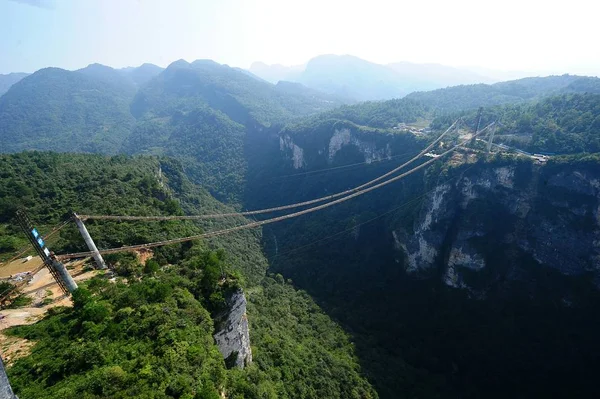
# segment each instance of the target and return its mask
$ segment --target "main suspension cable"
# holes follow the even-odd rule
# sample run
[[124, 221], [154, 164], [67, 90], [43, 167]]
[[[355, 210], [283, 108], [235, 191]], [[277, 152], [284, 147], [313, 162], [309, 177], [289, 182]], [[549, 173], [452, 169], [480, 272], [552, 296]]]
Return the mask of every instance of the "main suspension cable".
[[[293, 218], [327, 208], [349, 200], [392, 183], [405, 177], [427, 166], [468, 143], [471, 139], [484, 132], [487, 127], [476, 134], [470, 139], [465, 140], [439, 155], [421, 164], [410, 170], [390, 179], [367, 188], [361, 190], [357, 188], [352, 190], [352, 194], [324, 204], [296, 212], [269, 219], [249, 223], [234, 227], [187, 237], [161, 241], [152, 243], [127, 246], [103, 250], [99, 250], [99, 254], [107, 254], [132, 251], [191, 241], [206, 238], [210, 238], [238, 231], [257, 227]], [[59, 260], [91, 256], [93, 252], [80, 252], [56, 256]], [[493, 121], [488, 127], [494, 125]]]
[[[113, 215], [78, 215], [83, 220], [105, 220], [128, 221], [140, 220], [153, 221], [176, 220], [189, 220], [210, 219], [227, 217], [256, 215], [290, 209], [335, 199], [355, 192], [382, 180], [405, 167], [421, 157], [428, 152], [449, 132], [456, 126], [460, 119], [458, 119], [453, 124], [428, 146], [412, 158], [401, 165], [378, 177], [354, 188], [315, 199], [297, 203], [276, 207], [250, 211], [202, 215], [174, 216], [123, 216]], [[478, 134], [486, 130], [484, 129]]]

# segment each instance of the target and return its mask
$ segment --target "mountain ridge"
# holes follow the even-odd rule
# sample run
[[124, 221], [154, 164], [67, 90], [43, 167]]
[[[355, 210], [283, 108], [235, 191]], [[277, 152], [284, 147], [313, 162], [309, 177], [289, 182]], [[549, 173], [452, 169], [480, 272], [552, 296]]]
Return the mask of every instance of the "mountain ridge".
[[11, 86], [29, 75], [29, 73], [14, 72], [7, 74], [0, 74], [0, 97], [9, 90]]
[[[254, 62], [248, 70], [258, 76], [273, 83], [284, 80], [302, 83], [311, 88], [345, 97], [354, 101], [377, 100], [389, 99], [402, 96], [416, 90], [426, 90], [440, 88], [460, 84], [493, 82], [494, 80], [469, 70], [445, 66], [440, 64], [421, 64], [406, 62], [399, 62], [387, 64], [378, 64], [350, 55], [340, 55], [326, 54], [311, 58], [306, 64], [288, 67], [278, 64], [268, 65], [261, 62]], [[363, 81], [367, 83], [363, 87], [353, 90], [350, 86]]]

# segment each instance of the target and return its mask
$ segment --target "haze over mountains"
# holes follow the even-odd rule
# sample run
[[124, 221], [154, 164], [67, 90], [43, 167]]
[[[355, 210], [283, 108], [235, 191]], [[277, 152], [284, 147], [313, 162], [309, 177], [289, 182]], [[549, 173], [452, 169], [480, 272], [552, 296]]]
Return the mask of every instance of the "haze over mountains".
[[492, 77], [466, 69], [457, 68], [436, 64], [419, 64], [407, 62], [400, 62], [383, 65], [367, 61], [351, 55], [321, 55], [311, 59], [304, 65], [300, 65], [287, 67], [282, 65], [267, 65], [261, 62], [256, 62], [251, 65], [249, 71], [262, 78], [273, 83], [283, 80], [298, 82], [302, 83], [309, 87], [321, 90], [357, 101], [378, 100], [401, 97], [413, 91], [429, 90], [462, 84], [493, 83], [502, 80], [497, 77]]
[[[414, 92], [402, 99], [340, 107], [357, 102], [351, 98], [357, 94], [370, 98], [379, 96], [396, 97], [397, 86], [380, 83], [387, 79], [397, 79], [399, 75], [387, 68], [350, 57], [319, 57], [312, 61], [301, 79], [308, 85], [285, 81], [272, 84], [248, 71], [219, 64], [211, 60], [175, 61], [165, 69], [148, 64], [135, 68], [115, 69], [99, 64], [92, 64], [75, 72], [56, 68], [46, 68], [27, 76], [12, 86], [0, 99], [0, 145], [5, 153], [32, 150], [72, 151], [115, 154], [121, 152], [172, 156], [187, 160], [189, 177], [203, 185], [219, 199], [239, 201], [243, 195], [243, 175], [247, 170], [248, 145], [254, 145], [256, 138], [277, 134], [285, 124], [318, 114], [323, 118], [331, 118], [361, 125], [389, 129], [398, 124], [418, 119], [430, 119], [442, 113], [455, 112], [485, 106], [519, 103], [554, 94], [600, 92], [600, 79], [566, 75], [542, 78], [529, 78], [489, 85], [483, 84], [455, 86], [428, 92]], [[586, 146], [570, 144], [567, 148], [579, 148]], [[355, 82], [344, 86], [343, 80]]]
[[[384, 65], [375, 63], [350, 55], [321, 55], [310, 59], [305, 65], [286, 66], [278, 64], [268, 65], [261, 62], [254, 62], [247, 71], [253, 76], [275, 84], [281, 81], [299, 83], [309, 88], [329, 94], [340, 100], [349, 103], [359, 101], [382, 100], [402, 97], [416, 91], [427, 91], [451, 86], [477, 84], [489, 84], [531, 76], [525, 72], [496, 71], [478, 67], [458, 68], [432, 63], [423, 64], [407, 62], [397, 62]], [[114, 70], [114, 76], [119, 75], [131, 84], [139, 86], [145, 83], [165, 68], [146, 63], [138, 67], [128, 67]], [[0, 96], [14, 84], [29, 74], [25, 73], [13, 73], [0, 76]], [[83, 72], [101, 68], [101, 64], [93, 64], [79, 70]], [[233, 68], [242, 71], [246, 71], [240, 68]]]
[[[106, 79], [107, 81], [114, 80], [114, 83], [123, 83], [136, 86], [142, 85], [165, 69], [153, 64], [146, 63], [138, 67], [129, 67], [116, 69], [96, 63], [83, 68], [76, 71], [93, 76]], [[29, 73], [14, 72], [9, 74], [0, 74], [0, 96], [9, 90], [11, 86], [18, 82], [22, 79], [30, 75]]]
[[4, 74], [0, 74], [0, 96], [6, 92], [11, 86], [30, 74], [26, 73], [21, 73], [15, 72], [17, 73]]
[[[193, 124], [192, 114], [202, 112], [201, 124], [218, 124], [211, 130], [234, 131], [244, 126], [253, 130], [258, 126], [268, 127], [335, 108], [345, 103], [353, 103], [360, 99], [389, 99], [405, 96], [436, 112], [452, 112], [479, 107], [521, 102], [553, 94], [600, 92], [599, 79], [567, 75], [541, 78], [529, 78], [493, 84], [460, 85], [433, 91], [414, 91], [423, 86], [435, 87], [452, 81], [477, 80], [477, 76], [449, 68], [438, 66], [427, 68], [404, 63], [382, 66], [349, 56], [323, 56], [312, 59], [297, 77], [298, 83], [281, 80], [275, 85], [253, 73], [226, 66], [210, 60], [197, 60], [191, 63], [181, 60], [174, 62], [165, 69], [149, 64], [134, 68], [115, 69], [99, 64], [92, 64], [75, 72], [56, 68], [45, 68], [30, 75], [14, 74], [1, 76], [4, 82], [16, 82], [0, 98], [0, 141], [5, 151], [20, 151], [26, 149], [41, 149], [116, 153], [123, 150], [155, 152], [173, 138], [172, 134], [181, 134], [181, 125], [186, 120], [177, 115], [187, 116], [186, 124]], [[392, 102], [375, 105], [375, 109], [404, 109]], [[149, 124], [159, 129], [160, 134], [152, 133], [150, 141], [145, 140]], [[363, 120], [363, 124], [374, 124], [383, 114], [371, 116], [371, 120]], [[133, 147], [130, 143], [132, 131], [137, 138]], [[356, 119], [352, 112], [344, 111], [352, 119]], [[427, 80], [434, 75], [438, 80]], [[393, 125], [377, 124], [388, 128]]]

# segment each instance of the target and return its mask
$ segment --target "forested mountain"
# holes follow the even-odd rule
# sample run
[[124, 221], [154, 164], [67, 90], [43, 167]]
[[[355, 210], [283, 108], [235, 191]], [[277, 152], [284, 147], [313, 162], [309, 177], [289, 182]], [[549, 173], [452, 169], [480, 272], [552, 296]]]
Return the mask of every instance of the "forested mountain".
[[[598, 155], [581, 154], [599, 152], [599, 78], [564, 76], [524, 79], [492, 85], [460, 86], [396, 99], [343, 105], [339, 97], [291, 81], [273, 85], [236, 68], [202, 60], [191, 63], [177, 61], [161, 72], [151, 66], [143, 84], [121, 71], [94, 65], [77, 72], [50, 69], [39, 71], [16, 84], [0, 100], [0, 144], [5, 152], [27, 148], [155, 155], [160, 158], [115, 156], [25, 153], [0, 157], [0, 216], [6, 221], [19, 203], [25, 205], [44, 226], [55, 225], [71, 206], [86, 212], [145, 214], [192, 214], [228, 210], [204, 190], [238, 209], [258, 209], [312, 199], [356, 187], [411, 158], [458, 117], [463, 119], [460, 132], [448, 135], [431, 152], [438, 153], [476, 130], [478, 108], [484, 105], [481, 126], [498, 121], [495, 141], [524, 150], [571, 154], [544, 162], [506, 150], [486, 155], [485, 144], [474, 140], [465, 149], [389, 186], [328, 209], [265, 227], [261, 234], [249, 232], [191, 246], [164, 247], [154, 253], [157, 262], [176, 266], [159, 272], [125, 256], [111, 259], [120, 271], [141, 280], [110, 288], [97, 282], [88, 285], [94, 299], [76, 298], [76, 309], [61, 311], [40, 324], [13, 332], [40, 340], [41, 350], [13, 367], [17, 387], [33, 397], [88, 393], [99, 396], [136, 395], [152, 388], [176, 398], [205, 388], [229, 397], [376, 397], [360, 370], [383, 398], [411, 397], [428, 398], [531, 397], [596, 397], [598, 327], [590, 316], [600, 304], [599, 294]], [[223, 291], [203, 287], [203, 277], [223, 265], [233, 286], [246, 288], [255, 365], [245, 370], [227, 370], [213, 350], [209, 332]], [[153, 225], [88, 223], [91, 232], [101, 247], [145, 242], [243, 223], [243, 218], [208, 223], [158, 223]], [[142, 338], [152, 332], [140, 328], [131, 339], [121, 332], [148, 321], [141, 309], [156, 311], [165, 307], [174, 311], [158, 320], [187, 353], [164, 354], [163, 343]], [[58, 250], [81, 250], [83, 245], [72, 229], [52, 245]], [[0, 247], [9, 252], [22, 244], [15, 231], [5, 226]], [[49, 362], [53, 339], [72, 358], [60, 357], [60, 372]], [[351, 87], [372, 96], [379, 81], [366, 79]], [[103, 363], [95, 367], [80, 360], [100, 349]], [[141, 356], [138, 363], [124, 361], [128, 353], [153, 353], [157, 356]], [[93, 346], [114, 336], [120, 345]], [[220, 247], [226, 249], [226, 264], [213, 251]], [[266, 277], [267, 265], [282, 276]], [[346, 86], [332, 78], [333, 92]], [[341, 332], [329, 317], [338, 321], [350, 337]], [[203, 337], [203, 345], [185, 336]], [[327, 316], [311, 301], [313, 296]], [[292, 284], [310, 294], [296, 292]]]
[[29, 75], [30, 74], [24, 73], [11, 73], [7, 74], [0, 74], [0, 96], [2, 96], [11, 86], [19, 81], [25, 77]]
[[[495, 143], [508, 145], [523, 150], [534, 153], [573, 154], [586, 152], [591, 153], [600, 152], [600, 94], [564, 94], [559, 96], [553, 96], [534, 102], [492, 107], [483, 109], [481, 123], [484, 125], [496, 121], [498, 125], [494, 139]], [[431, 125], [440, 128], [447, 126], [458, 117], [462, 117], [474, 128], [477, 111], [473, 110], [467, 112], [451, 114], [435, 119]]]
[[91, 64], [84, 68], [74, 71], [99, 81], [106, 85], [122, 91], [126, 94], [128, 98], [135, 96], [136, 88], [134, 82], [130, 78], [119, 71], [104, 65], [95, 63], [97, 64]]
[[318, 117], [336, 118], [348, 120], [361, 125], [373, 127], [390, 128], [395, 126], [399, 123], [408, 123], [415, 122], [421, 118], [426, 118], [430, 116], [432, 109], [416, 101], [404, 99], [397, 99], [380, 102], [365, 102], [353, 105], [342, 106], [331, 111], [320, 114]]
[[417, 101], [443, 112], [451, 112], [474, 108], [521, 102], [554, 94], [574, 92], [583, 93], [600, 93], [600, 79], [598, 78], [563, 75], [561, 76], [539, 77], [527, 78], [488, 85], [484, 84], [458, 86], [426, 92], [418, 92], [409, 94], [407, 98]]
[[186, 113], [178, 111], [171, 117], [155, 118], [140, 121], [124, 143], [123, 150], [128, 153], [136, 153], [173, 156], [182, 161], [188, 176], [210, 191], [219, 198], [233, 202], [239, 202], [245, 183], [247, 164], [245, 157], [246, 129], [243, 125], [234, 122], [225, 115], [206, 106], [198, 106], [197, 108]]
[[190, 64], [182, 60], [173, 64], [139, 91], [131, 104], [132, 113], [138, 118], [138, 123], [123, 147], [126, 152], [164, 154], [182, 159], [190, 176], [220, 198], [235, 202], [240, 202], [246, 180], [247, 145], [251, 135], [260, 135], [271, 126], [329, 109], [341, 103], [335, 99], [313, 91], [300, 85], [283, 83], [274, 85], [256, 79], [238, 70], [207, 60], [200, 60]]
[[150, 80], [155, 77], [165, 69], [150, 63], [145, 63], [138, 67], [133, 67], [123, 68], [117, 71], [123, 75], [127, 76], [133, 81], [135, 85], [140, 86], [146, 83]]
[[3, 152], [20, 151], [26, 149], [40, 149], [60, 151], [76, 151], [114, 153], [118, 151], [135, 121], [131, 115], [128, 106], [134, 93], [129, 87], [109, 84], [102, 80], [83, 73], [63, 70], [56, 68], [47, 68], [38, 71], [15, 84], [0, 99], [0, 146]]
[[141, 89], [132, 103], [132, 113], [137, 117], [146, 115], [159, 116], [169, 115], [176, 110], [185, 112], [199, 105], [204, 104], [224, 113], [233, 121], [243, 124], [259, 123], [267, 126], [287, 119], [306, 115], [333, 107], [338, 104], [316, 98], [313, 93], [298, 92], [291, 96], [288, 92], [268, 83], [253, 78], [237, 70], [210, 60], [197, 60], [190, 64], [181, 60], [172, 64], [147, 86]]
[[322, 55], [310, 60], [298, 81], [309, 87], [318, 89], [342, 97], [362, 101], [398, 98], [403, 96], [414, 90], [412, 83], [401, 79], [391, 70], [381, 65], [376, 64], [351, 56]]
[[284, 93], [291, 95], [297, 95], [302, 97], [319, 99], [321, 101], [328, 102], [332, 104], [336, 107], [345, 104], [354, 102], [347, 99], [338, 97], [334, 95], [329, 95], [320, 91], [310, 88], [300, 83], [287, 81], [279, 81], [276, 85], [277, 92]]
[[165, 69], [152, 64], [146, 63], [138, 67], [131, 67], [119, 69], [115, 69], [101, 64], [91, 64], [86, 67], [76, 71], [101, 80], [105, 83], [116, 86], [120, 86], [124, 90], [129, 90], [134, 94], [137, 88], [143, 85], [161, 73]]
[[[376, 398], [377, 394], [360, 375], [360, 369], [347, 336], [306, 294], [295, 290], [291, 285], [265, 275], [267, 265], [260, 248], [260, 233], [247, 231], [216, 240], [171, 246], [156, 250], [152, 259], [142, 263], [135, 257], [127, 254], [107, 257], [119, 275], [128, 277], [129, 282], [111, 283], [101, 277], [86, 283], [74, 296], [74, 308], [57, 308], [40, 323], [11, 330], [9, 334], [26, 337], [36, 342], [31, 355], [17, 361], [8, 371], [13, 387], [21, 398], [108, 397], [218, 398], [224, 395], [231, 398]], [[178, 163], [170, 159], [114, 157], [91, 155], [29, 153], [0, 156], [0, 178], [3, 251], [11, 251], [23, 244], [18, 231], [5, 223], [13, 211], [16, 200], [27, 207], [33, 220], [44, 227], [59, 223], [73, 207], [81, 212], [153, 214], [209, 213], [226, 209], [203, 190], [188, 181]], [[223, 305], [223, 296], [241, 286], [249, 292], [248, 316], [255, 361], [243, 369], [228, 369], [212, 338], [215, 327], [213, 317]], [[210, 226], [188, 222], [146, 223], [88, 223], [88, 228], [101, 247], [120, 245], [197, 233]], [[83, 249], [83, 243], [75, 228], [71, 227], [50, 244], [57, 251]], [[228, 275], [226, 284], [217, 284], [223, 271]], [[224, 227], [243, 220], [222, 221]]]
[[164, 71], [150, 64], [128, 70], [116, 70], [100, 64], [93, 64], [77, 71], [67, 71], [55, 68], [50, 68], [39, 71], [20, 82], [0, 99], [0, 144], [4, 153], [29, 149], [109, 153], [121, 152], [172, 155], [184, 160], [191, 177], [221, 198], [239, 202], [244, 183], [245, 171], [244, 147], [248, 131], [258, 132], [270, 126], [333, 108], [342, 103], [335, 97], [320, 93], [297, 84], [283, 83], [275, 85], [256, 79], [239, 70], [207, 60], [199, 60], [190, 64], [182, 60], [172, 64]]

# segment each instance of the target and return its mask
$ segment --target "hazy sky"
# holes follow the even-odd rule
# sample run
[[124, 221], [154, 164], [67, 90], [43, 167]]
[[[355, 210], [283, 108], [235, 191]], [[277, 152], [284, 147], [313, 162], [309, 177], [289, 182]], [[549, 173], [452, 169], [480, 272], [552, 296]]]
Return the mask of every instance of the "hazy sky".
[[366, 0], [155, 0], [0, 0], [0, 73], [19, 71], [31, 72], [48, 66], [76, 69], [97, 62], [115, 67], [134, 66], [149, 62], [164, 66], [178, 59], [194, 60], [206, 57], [233, 66], [248, 67], [254, 61], [291, 65], [301, 64], [318, 54], [351, 54], [378, 63], [402, 61], [432, 62], [455, 66], [473, 65], [487, 68], [559, 73], [600, 74], [599, 21], [600, 9], [595, 0]]

